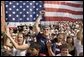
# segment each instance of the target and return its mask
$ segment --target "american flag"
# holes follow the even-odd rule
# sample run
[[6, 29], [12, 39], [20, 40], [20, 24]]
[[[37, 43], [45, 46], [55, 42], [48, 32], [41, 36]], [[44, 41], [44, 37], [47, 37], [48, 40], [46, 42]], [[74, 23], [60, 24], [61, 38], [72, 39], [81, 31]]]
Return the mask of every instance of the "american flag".
[[29, 22], [34, 22], [39, 15], [39, 13], [43, 8], [43, 2], [41, 1], [7, 1], [5, 2], [6, 8], [6, 22], [11, 23], [13, 26], [13, 22], [15, 25], [18, 25], [14, 23], [18, 23], [17, 22], [19, 23], [24, 22], [22, 23]]
[[51, 21], [56, 21], [54, 20], [59, 21], [74, 21], [83, 19], [83, 1], [44, 1], [44, 7], [46, 12], [45, 15], [45, 19]]
[[49, 22], [52, 21], [74, 21], [83, 19], [83, 1], [7, 1], [5, 2], [6, 8], [6, 22], [7, 22], [13, 25], [13, 23], [16, 24], [18, 22], [19, 23], [23, 22], [22, 23], [30, 22], [34, 22], [39, 15], [39, 11], [41, 11], [43, 9], [46, 11], [44, 17], [46, 17], [42, 19]]

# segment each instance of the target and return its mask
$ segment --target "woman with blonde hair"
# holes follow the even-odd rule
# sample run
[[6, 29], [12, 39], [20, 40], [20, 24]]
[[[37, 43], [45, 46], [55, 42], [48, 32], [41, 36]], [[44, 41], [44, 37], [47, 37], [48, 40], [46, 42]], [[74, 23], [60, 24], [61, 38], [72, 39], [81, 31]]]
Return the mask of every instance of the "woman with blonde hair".
[[13, 45], [15, 49], [12, 50], [15, 51], [16, 54], [15, 55], [13, 54], [15, 56], [25, 56], [26, 52], [26, 51], [29, 47], [29, 43], [25, 44], [24, 41], [23, 34], [21, 33], [19, 33], [16, 40], [17, 40], [17, 42], [12, 38], [9, 32], [9, 28], [7, 28], [7, 33], [6, 34], [10, 40]]

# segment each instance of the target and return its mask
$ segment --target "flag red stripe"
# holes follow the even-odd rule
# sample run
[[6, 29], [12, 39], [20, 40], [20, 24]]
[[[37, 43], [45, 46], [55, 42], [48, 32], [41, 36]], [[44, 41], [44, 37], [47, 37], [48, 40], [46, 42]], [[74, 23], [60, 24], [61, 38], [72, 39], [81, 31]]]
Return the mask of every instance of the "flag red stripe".
[[67, 2], [55, 1], [44, 1], [45, 4], [55, 4], [64, 5], [68, 5], [69, 6], [82, 8], [83, 6], [80, 4], [71, 3]]
[[55, 8], [45, 8], [45, 11], [52, 12], [62, 12], [69, 13], [77, 15], [82, 15], [84, 13], [81, 11], [74, 11], [66, 9], [61, 9], [57, 8], [59, 9]]
[[[83, 7], [81, 0], [80, 3], [79, 2], [73, 2], [73, 1], [69, 2], [68, 1], [45, 1], [44, 3], [45, 3], [45, 6], [48, 4], [50, 5], [49, 7], [51, 7], [51, 8], [47, 8], [49, 6], [45, 7], [45, 10], [46, 12], [59, 12], [59, 13], [64, 13], [65, 14], [65, 13], [73, 14], [73, 16], [70, 16], [73, 17], [74, 15], [79, 15], [79, 17], [77, 16], [78, 18], [75, 19], [75, 18], [71, 18], [66, 16], [63, 17], [63, 16], [62, 17], [61, 16], [57, 17], [59, 15], [51, 17], [51, 16], [45, 16], [46, 21], [78, 21], [78, 20], [84, 20], [79, 18], [80, 16], [83, 15], [82, 7]], [[63, 5], [63, 6], [70, 6], [71, 7], [69, 10], [68, 8], [63, 8], [63, 7], [61, 7]], [[56, 5], [59, 5], [59, 8], [57, 7], [54, 8], [54, 4], [56, 6]], [[77, 12], [75, 8], [77, 8], [78, 9]], [[80, 11], [78, 11], [80, 7], [81, 9]], [[71, 9], [73, 9], [72, 11]], [[53, 6], [53, 7], [52, 6]], [[61, 8], [60, 7], [61, 7]], [[74, 9], [75, 9], [75, 10]], [[52, 15], [52, 14], [51, 14]]]
[[74, 19], [66, 17], [45, 17], [45, 20], [48, 21], [79, 21], [83, 19]]

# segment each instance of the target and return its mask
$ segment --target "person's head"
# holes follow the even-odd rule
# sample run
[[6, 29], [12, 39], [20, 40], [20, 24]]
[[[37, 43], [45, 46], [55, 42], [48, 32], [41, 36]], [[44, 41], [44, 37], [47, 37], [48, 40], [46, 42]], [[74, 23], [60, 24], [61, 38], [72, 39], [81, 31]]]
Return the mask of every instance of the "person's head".
[[50, 27], [46, 26], [43, 28], [43, 33], [46, 37], [47, 36], [50, 34]]
[[23, 31], [24, 36], [28, 35], [28, 31], [29, 30], [25, 29]]
[[18, 44], [21, 44], [19, 45], [23, 44], [24, 40], [23, 35], [22, 33], [18, 33], [17, 38]]
[[10, 35], [12, 32], [13, 34], [13, 28], [9, 28]]
[[24, 25], [23, 28], [23, 30], [27, 29], [27, 25]]
[[69, 52], [67, 44], [64, 44], [62, 45], [60, 51], [61, 49], [61, 56], [66, 56], [70, 53]]
[[63, 33], [59, 33], [58, 36], [57, 40], [58, 42], [62, 42], [64, 38], [64, 34]]
[[68, 36], [66, 42], [70, 44], [74, 45], [74, 39], [70, 36]]
[[14, 40], [16, 39], [17, 35], [18, 34], [12, 33], [11, 36]]
[[32, 43], [31, 43], [29, 48], [28, 51], [31, 55], [32, 56], [38, 56], [40, 48], [40, 47], [39, 43], [35, 42], [34, 42]]

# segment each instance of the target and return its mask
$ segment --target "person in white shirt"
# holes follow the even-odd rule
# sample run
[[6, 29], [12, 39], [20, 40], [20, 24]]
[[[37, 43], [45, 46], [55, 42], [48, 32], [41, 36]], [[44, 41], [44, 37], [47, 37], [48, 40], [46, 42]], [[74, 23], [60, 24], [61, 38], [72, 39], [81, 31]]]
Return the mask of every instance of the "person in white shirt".
[[[13, 50], [13, 56], [25, 56], [26, 54], [26, 48], [25, 50], [21, 50], [14, 47], [13, 48], [12, 52]], [[25, 43], [23, 36], [23, 34], [19, 33], [16, 41], [17, 41], [18, 45], [24, 45]]]
[[[18, 41], [16, 43], [13, 38], [11, 37], [11, 34], [9, 33], [9, 28], [7, 27], [7, 31], [6, 34], [8, 37], [9, 38], [15, 48], [20, 50], [25, 50], [29, 48], [29, 44], [27, 43], [27, 44], [23, 44], [23, 34], [20, 34], [20, 37], [18, 38]], [[17, 43], [18, 42], [18, 43]]]
[[74, 45], [76, 49], [76, 56], [80, 56], [78, 55], [83, 52], [83, 35], [82, 31], [79, 31], [77, 34], [77, 38], [74, 38], [75, 42], [74, 40]]
[[15, 38], [17, 38], [16, 41], [14, 40], [12, 36], [11, 36], [9, 32], [9, 28], [7, 28], [7, 33], [6, 34], [10, 40], [13, 45], [13, 56], [25, 56], [26, 55], [26, 51], [29, 47], [30, 44], [28, 43], [26, 44], [24, 43], [25, 41], [23, 37], [23, 34], [22, 33], [18, 33], [17, 37]]
[[[12, 52], [14, 46], [13, 45], [10, 40], [10, 39], [7, 38], [5, 42], [4, 49], [6, 50], [7, 54], [11, 54], [7, 56], [12, 56], [13, 53]], [[12, 32], [11, 34], [11, 38], [12, 37], [15, 42], [16, 40], [16, 36], [18, 35]]]

